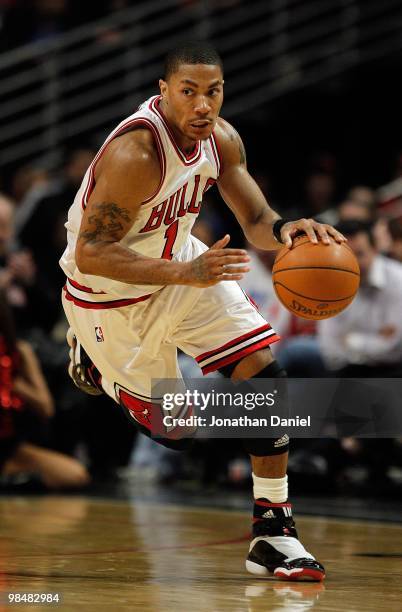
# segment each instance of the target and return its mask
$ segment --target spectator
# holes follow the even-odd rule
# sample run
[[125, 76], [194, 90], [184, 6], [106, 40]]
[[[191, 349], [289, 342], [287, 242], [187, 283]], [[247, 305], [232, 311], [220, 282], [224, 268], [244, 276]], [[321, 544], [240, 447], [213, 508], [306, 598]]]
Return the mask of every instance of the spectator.
[[358, 185], [351, 188], [348, 192], [346, 198], [347, 200], [352, 201], [368, 208], [374, 210], [376, 203], [376, 196], [375, 191], [368, 187], [363, 185]]
[[51, 329], [57, 320], [60, 313], [60, 291], [65, 282], [65, 276], [58, 264], [59, 259], [64, 249], [65, 233], [64, 225], [68, 209], [71, 205], [84, 175], [94, 156], [94, 152], [89, 149], [77, 149], [72, 152], [68, 159], [61, 177], [57, 184], [52, 184], [52, 191], [36, 202], [35, 207], [30, 217], [25, 219], [25, 223], [20, 230], [18, 238], [22, 245], [32, 253], [37, 269], [38, 281], [42, 287], [47, 299], [47, 311], [46, 315], [47, 329]]
[[338, 222], [346, 221], [351, 220], [360, 220], [366, 222], [370, 222], [374, 221], [374, 209], [370, 206], [359, 201], [351, 199], [347, 199], [338, 205]]
[[353, 250], [359, 262], [361, 273], [361, 284], [357, 296], [350, 306], [338, 316], [319, 323], [319, 336], [322, 354], [329, 369], [337, 371], [339, 375], [352, 377], [359, 376], [393, 376], [397, 377], [402, 375], [402, 322], [400, 314], [402, 310], [402, 264], [377, 254], [370, 226], [361, 222], [352, 220], [341, 224], [337, 228], [349, 239], [349, 245]]
[[34, 473], [47, 488], [55, 489], [85, 486], [89, 481], [89, 476], [85, 468], [75, 459], [54, 451], [43, 448], [26, 440], [23, 424], [24, 413], [29, 410], [35, 413], [39, 419], [46, 420], [53, 416], [54, 404], [37, 359], [30, 345], [17, 339], [14, 329], [11, 312], [8, 307], [4, 295], [0, 293], [0, 472], [4, 477], [23, 473], [30, 474]]
[[391, 181], [381, 187], [377, 191], [378, 204], [382, 213], [390, 218], [394, 218], [402, 215], [402, 151], [397, 156], [395, 166], [395, 170], [394, 175]]
[[394, 259], [402, 263], [402, 217], [390, 220], [388, 226], [392, 242], [389, 255]]
[[390, 234], [388, 220], [385, 216], [380, 216], [375, 222], [372, 228], [372, 234], [377, 252], [385, 255], [389, 255], [391, 251], [392, 245], [392, 238]]
[[[337, 225], [338, 229], [347, 237], [360, 265], [361, 283], [357, 296], [350, 306], [337, 317], [319, 322], [319, 339], [322, 352], [327, 367], [335, 372], [338, 377], [355, 378], [402, 377], [402, 326], [400, 314], [402, 309], [402, 265], [379, 254], [376, 248], [371, 226], [361, 221], [350, 220]], [[386, 439], [367, 440], [350, 438], [316, 443], [310, 451], [325, 458], [329, 477], [346, 492], [370, 493], [374, 487], [384, 495], [395, 495], [395, 484], [388, 475], [390, 467], [398, 463], [398, 441]], [[353, 466], [364, 467], [364, 475], [359, 483], [349, 481], [348, 469]], [[375, 393], [371, 399], [376, 402]]]
[[302, 214], [306, 216], [311, 216], [323, 223], [327, 223], [331, 224], [337, 221], [336, 209], [334, 207], [335, 185], [335, 180], [333, 175], [326, 172], [319, 171], [311, 174], [306, 178], [305, 185], [305, 198], [304, 209]]
[[18, 208], [28, 194], [34, 190], [41, 190], [45, 189], [49, 181], [49, 176], [47, 170], [33, 164], [28, 164], [17, 169], [13, 176], [11, 181], [10, 192]]
[[[70, 152], [59, 176], [47, 182], [42, 190], [38, 190], [38, 195], [34, 204], [29, 206], [29, 210], [23, 212], [24, 201], [21, 201], [18, 212], [19, 220], [19, 234], [22, 241], [26, 243], [30, 241], [29, 235], [33, 233], [33, 229], [41, 229], [43, 233], [54, 228], [55, 220], [67, 211], [81, 183], [82, 178], [93, 159], [95, 152], [89, 148], [80, 148]], [[29, 173], [29, 168], [24, 168], [17, 171], [13, 183], [15, 192], [20, 189], [20, 184], [26, 180], [26, 173]], [[39, 236], [31, 239], [35, 244], [42, 242]], [[31, 189], [25, 190], [23, 200], [27, 198]], [[43, 226], [44, 221], [47, 225]], [[43, 186], [43, 182], [39, 185]]]
[[338, 208], [339, 214], [339, 218], [338, 222], [352, 220], [359, 220], [365, 222], [374, 224], [372, 231], [374, 238], [376, 248], [379, 253], [387, 254], [390, 252], [392, 240], [389, 233], [387, 219], [381, 214], [377, 218], [376, 199], [376, 195], [374, 191], [368, 187], [364, 186], [355, 186], [349, 190], [346, 201], [341, 204]]
[[370, 188], [363, 186], [357, 186], [349, 190], [344, 200], [334, 208], [330, 208], [317, 216], [318, 219], [333, 224], [352, 219], [370, 222], [375, 222], [375, 194]]
[[6, 293], [7, 299], [13, 310], [20, 333], [24, 334], [33, 327], [46, 322], [43, 318], [43, 311], [46, 304], [46, 297], [40, 287], [36, 284], [37, 276], [37, 270], [31, 254], [28, 250], [17, 250], [13, 248], [14, 236], [14, 203], [4, 195], [0, 194], [0, 288]]

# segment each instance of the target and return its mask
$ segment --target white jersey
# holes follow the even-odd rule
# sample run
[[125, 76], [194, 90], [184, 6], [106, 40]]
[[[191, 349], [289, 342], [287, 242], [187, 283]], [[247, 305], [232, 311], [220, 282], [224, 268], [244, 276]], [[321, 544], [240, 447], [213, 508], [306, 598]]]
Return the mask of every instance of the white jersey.
[[68, 214], [68, 220], [66, 224], [68, 242], [67, 247], [60, 260], [60, 264], [67, 277], [67, 289], [71, 299], [82, 306], [97, 303], [98, 308], [124, 305], [145, 299], [162, 286], [128, 284], [106, 278], [82, 273], [78, 270], [75, 259], [75, 250], [83, 212], [95, 185], [95, 171], [96, 165], [109, 143], [115, 138], [132, 129], [139, 127], [146, 127], [152, 132], [157, 148], [161, 170], [161, 179], [156, 193], [142, 204], [138, 215], [133, 225], [120, 244], [149, 257], [181, 260], [194, 223], [200, 211], [203, 196], [207, 189], [215, 183], [219, 175], [221, 165], [218, 146], [215, 135], [204, 141], [198, 141], [193, 151], [187, 155], [179, 149], [169, 126], [159, 106], [161, 96], [154, 96], [142, 104], [135, 113], [120, 123], [110, 134], [100, 149], [86, 173]]

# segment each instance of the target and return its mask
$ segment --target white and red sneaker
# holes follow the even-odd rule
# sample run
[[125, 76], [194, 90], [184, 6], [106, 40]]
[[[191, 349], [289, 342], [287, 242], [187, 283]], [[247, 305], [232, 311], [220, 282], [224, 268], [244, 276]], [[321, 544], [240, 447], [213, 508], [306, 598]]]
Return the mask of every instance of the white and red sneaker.
[[246, 568], [250, 573], [260, 576], [272, 576], [281, 580], [302, 581], [322, 581], [325, 577], [325, 569], [304, 547], [299, 540], [292, 515], [291, 504], [287, 503], [276, 504], [264, 499], [255, 500], [254, 510], [253, 538], [250, 544], [249, 552], [246, 562]]

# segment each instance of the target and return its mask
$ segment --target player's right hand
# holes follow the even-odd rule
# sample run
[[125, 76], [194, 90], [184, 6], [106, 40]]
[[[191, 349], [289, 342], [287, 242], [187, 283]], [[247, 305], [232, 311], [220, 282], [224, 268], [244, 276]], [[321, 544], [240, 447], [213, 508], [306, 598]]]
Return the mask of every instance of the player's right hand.
[[188, 263], [188, 270], [186, 276], [186, 284], [198, 287], [206, 287], [214, 285], [221, 281], [237, 281], [242, 279], [244, 274], [249, 271], [249, 266], [241, 265], [251, 261], [246, 251], [242, 249], [229, 249], [225, 248], [231, 239], [228, 234], [219, 240], [205, 252], [195, 259]]

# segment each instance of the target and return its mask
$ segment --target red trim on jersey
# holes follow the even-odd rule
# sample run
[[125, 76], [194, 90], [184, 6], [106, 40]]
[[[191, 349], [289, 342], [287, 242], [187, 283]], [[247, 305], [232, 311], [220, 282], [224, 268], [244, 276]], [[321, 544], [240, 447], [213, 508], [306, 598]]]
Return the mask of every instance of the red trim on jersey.
[[222, 173], [224, 168], [221, 148], [217, 137], [215, 131], [213, 131], [211, 135], [212, 138], [216, 148], [217, 156], [218, 154], [219, 166], [219, 170], [218, 174]]
[[188, 166], [192, 165], [200, 159], [201, 153], [201, 141], [197, 141], [194, 151], [189, 154], [187, 154], [180, 149], [175, 140], [173, 133], [170, 128], [167, 120], [159, 105], [162, 95], [152, 99], [149, 105], [149, 109], [159, 116], [162, 121], [164, 125], [169, 138], [178, 156], [184, 165]]
[[218, 148], [216, 145], [216, 137], [213, 131], [210, 137], [212, 151], [215, 161], [217, 169], [217, 175], [219, 178], [221, 166], [219, 153]]
[[237, 351], [222, 359], [218, 359], [217, 361], [213, 362], [202, 368], [201, 368], [204, 375], [205, 375], [242, 358], [249, 354], [253, 353], [261, 349], [266, 347], [280, 339], [278, 335], [275, 334], [271, 336], [263, 339], [241, 350]]
[[144, 301], [151, 297], [153, 294], [144, 295], [138, 298], [133, 298], [114, 300], [103, 302], [92, 302], [80, 299], [71, 294], [68, 290], [66, 284], [63, 288], [65, 292], [65, 296], [67, 300], [71, 301], [77, 306], [86, 309], [106, 309], [123, 307]]
[[96, 292], [91, 288], [84, 286], [69, 278], [68, 277], [68, 282], [75, 288], [81, 291], [92, 294], [102, 294], [106, 293], [104, 291], [100, 291]]
[[203, 196], [217, 181], [217, 179], [212, 178], [208, 178], [204, 187], [202, 194]]
[[95, 157], [90, 167], [89, 180], [83, 194], [81, 204], [84, 210], [95, 185], [95, 178], [94, 178], [96, 166], [107, 147], [115, 138], [134, 126], [142, 125], [149, 129], [152, 133], [157, 146], [157, 150], [161, 168], [161, 176], [159, 184], [155, 192], [151, 197], [144, 200], [143, 204], [147, 203], [153, 199], [154, 199], [161, 189], [166, 175], [166, 158], [161, 137], [155, 124], [145, 117], [139, 117], [127, 121], [113, 134], [109, 138], [103, 145]]
[[260, 334], [265, 331], [271, 330], [272, 328], [268, 323], [262, 326], [238, 337], [221, 346], [214, 349], [210, 351], [204, 353], [196, 357], [196, 361], [198, 362], [202, 361], [207, 358], [224, 351], [235, 345], [248, 339], [252, 337]]
[[220, 170], [219, 160], [218, 157], [217, 153], [216, 148], [214, 145], [214, 141], [212, 135], [212, 133], [209, 139], [211, 148], [215, 162], [217, 170], [217, 176], [219, 176]]

